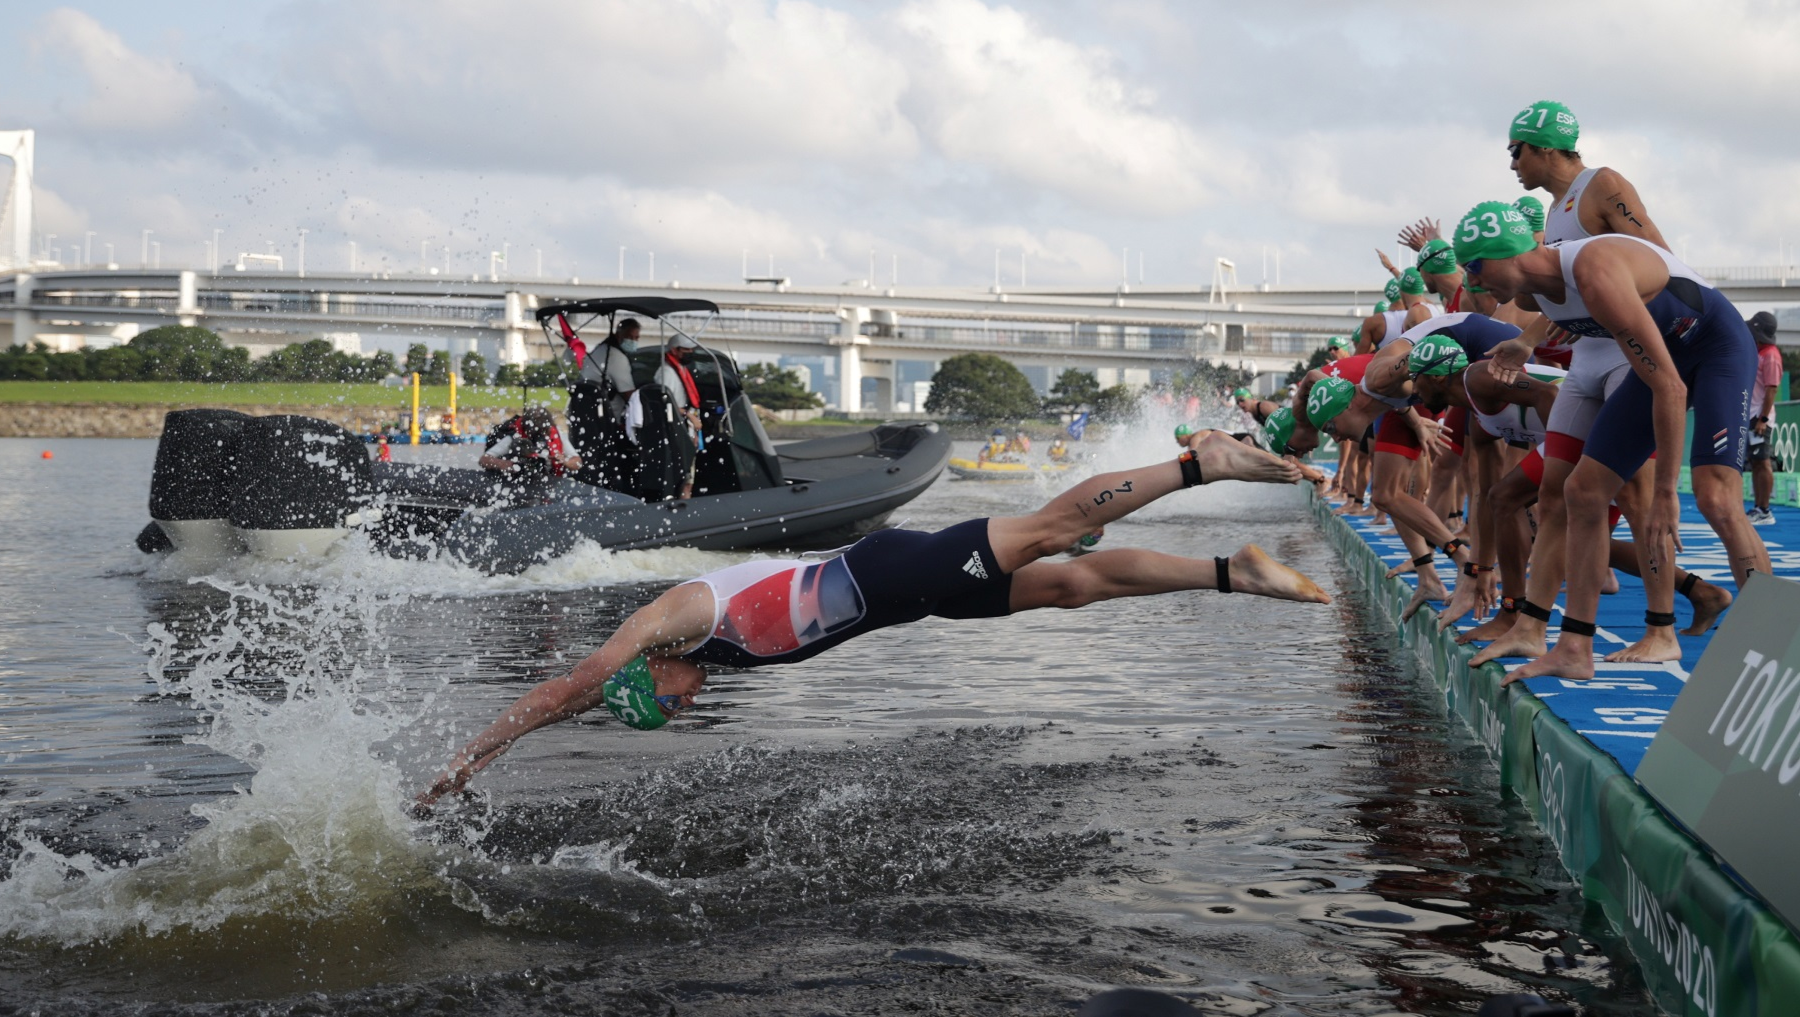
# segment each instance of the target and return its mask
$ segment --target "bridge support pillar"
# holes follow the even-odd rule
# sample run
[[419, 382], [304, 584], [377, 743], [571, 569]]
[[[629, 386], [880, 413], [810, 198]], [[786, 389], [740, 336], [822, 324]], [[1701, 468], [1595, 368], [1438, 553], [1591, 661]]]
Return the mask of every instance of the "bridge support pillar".
[[32, 300], [35, 279], [31, 274], [22, 272], [15, 275], [15, 299], [16, 309], [13, 314], [12, 331], [12, 344], [29, 347], [36, 337], [36, 321], [34, 313], [27, 309]]
[[504, 294], [504, 316], [505, 332], [497, 358], [502, 363], [523, 365], [529, 358], [526, 342], [526, 325], [522, 319], [524, 302], [521, 292], [509, 291]]
[[862, 410], [861, 394], [863, 374], [861, 347], [869, 344], [869, 338], [861, 333], [861, 326], [871, 319], [868, 308], [840, 308], [838, 312], [840, 318], [839, 333], [830, 341], [839, 347], [839, 392], [838, 409], [847, 413], [856, 413]]
[[178, 302], [177, 309], [178, 323], [182, 326], [192, 327], [197, 323], [199, 311], [197, 296], [197, 280], [195, 271], [186, 270], [179, 272], [178, 283]]

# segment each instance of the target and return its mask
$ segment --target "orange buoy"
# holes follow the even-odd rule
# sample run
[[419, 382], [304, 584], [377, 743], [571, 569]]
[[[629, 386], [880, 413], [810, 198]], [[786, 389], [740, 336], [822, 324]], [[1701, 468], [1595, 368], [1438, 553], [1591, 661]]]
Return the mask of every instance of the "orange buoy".
[[54, 453], [50, 450], [44, 450], [41, 454], [41, 458], [46, 460], [54, 458]]

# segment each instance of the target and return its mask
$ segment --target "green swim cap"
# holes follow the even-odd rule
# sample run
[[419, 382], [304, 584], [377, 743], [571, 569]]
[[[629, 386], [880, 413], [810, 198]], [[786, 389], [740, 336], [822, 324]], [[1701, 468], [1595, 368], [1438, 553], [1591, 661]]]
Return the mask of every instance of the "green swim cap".
[[1263, 430], [1271, 449], [1278, 455], [1284, 454], [1295, 428], [1296, 423], [1292, 409], [1288, 407], [1283, 407], [1270, 415], [1265, 422]]
[[1174, 434], [1176, 438], [1186, 438], [1194, 433], [1193, 428], [1184, 423], [1176, 426], [1174, 430]]
[[1410, 375], [1448, 376], [1466, 368], [1469, 364], [1469, 358], [1465, 350], [1453, 339], [1441, 333], [1433, 333], [1415, 343], [1408, 357], [1407, 369]]
[[1410, 267], [1404, 270], [1399, 280], [1399, 286], [1402, 294], [1419, 295], [1424, 293], [1426, 288], [1421, 274], [1418, 269]]
[[1350, 338], [1345, 336], [1333, 336], [1328, 341], [1326, 345], [1326, 349], [1336, 349], [1347, 350], [1353, 348], [1353, 344]]
[[1327, 377], [1315, 383], [1310, 392], [1306, 407], [1307, 416], [1314, 426], [1321, 427], [1346, 410], [1354, 400], [1356, 393], [1356, 386], [1345, 378]]
[[1476, 259], [1502, 259], [1514, 257], [1532, 250], [1538, 246], [1524, 214], [1510, 204], [1498, 201], [1489, 201], [1478, 204], [1459, 221], [1454, 232], [1456, 262], [1465, 265]]
[[1390, 303], [1387, 299], [1378, 302], [1374, 305], [1372, 313], [1377, 314], [1385, 313], [1389, 309]]
[[1559, 102], [1545, 100], [1534, 103], [1515, 116], [1510, 129], [1509, 141], [1522, 142], [1546, 149], [1576, 150], [1579, 133], [1579, 123], [1567, 106]]
[[1419, 272], [1441, 275], [1450, 274], [1456, 272], [1456, 265], [1453, 247], [1449, 242], [1441, 239], [1432, 239], [1426, 243], [1419, 253], [1418, 268]]
[[1526, 195], [1521, 197], [1514, 202], [1514, 207], [1523, 214], [1534, 233], [1543, 231], [1546, 220], [1546, 213], [1543, 203], [1535, 197], [1530, 195]]
[[656, 701], [654, 683], [646, 657], [638, 656], [608, 679], [603, 686], [603, 700], [608, 711], [626, 725], [639, 730], [654, 730], [665, 725], [669, 719]]
[[1252, 397], [1252, 393], [1248, 388], [1240, 387], [1233, 392], [1233, 400], [1242, 400]]
[[1384, 287], [1383, 294], [1386, 300], [1391, 303], [1399, 300], [1401, 295], [1401, 284], [1398, 278], [1388, 280]]

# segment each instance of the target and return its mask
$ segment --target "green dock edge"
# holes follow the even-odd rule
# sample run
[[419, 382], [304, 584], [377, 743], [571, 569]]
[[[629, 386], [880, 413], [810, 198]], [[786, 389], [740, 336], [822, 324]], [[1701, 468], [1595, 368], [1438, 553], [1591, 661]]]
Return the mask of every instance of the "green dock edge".
[[[1464, 722], [1499, 765], [1504, 789], [1518, 796], [1558, 849], [1563, 865], [1629, 944], [1659, 1005], [1671, 1014], [1775, 1017], [1800, 1013], [1800, 941], [1776, 913], [1722, 871], [1708, 849], [1675, 824], [1613, 758], [1576, 733], [1523, 686], [1501, 687], [1502, 669], [1496, 664], [1470, 667], [1471, 650], [1436, 630], [1435, 612], [1421, 611], [1397, 633], [1428, 665], [1450, 711]], [[1387, 565], [1322, 498], [1311, 502], [1322, 529], [1375, 602], [1397, 620], [1412, 592], [1400, 579], [1386, 579]]]

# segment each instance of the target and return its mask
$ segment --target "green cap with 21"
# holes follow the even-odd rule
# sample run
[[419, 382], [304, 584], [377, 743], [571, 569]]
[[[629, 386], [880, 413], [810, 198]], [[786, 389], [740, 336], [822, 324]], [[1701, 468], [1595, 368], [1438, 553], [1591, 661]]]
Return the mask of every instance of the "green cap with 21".
[[1522, 142], [1544, 149], [1576, 150], [1579, 134], [1579, 123], [1566, 105], [1555, 101], [1544, 100], [1534, 103], [1515, 115], [1510, 128], [1509, 141]]

